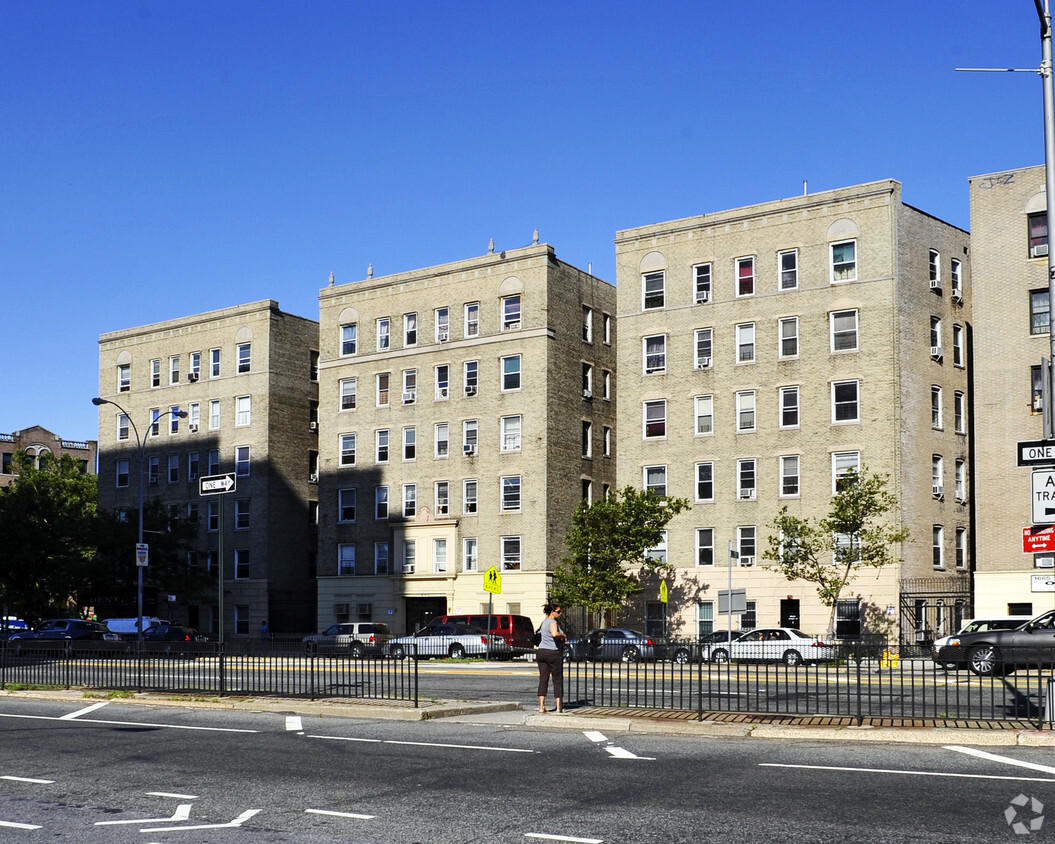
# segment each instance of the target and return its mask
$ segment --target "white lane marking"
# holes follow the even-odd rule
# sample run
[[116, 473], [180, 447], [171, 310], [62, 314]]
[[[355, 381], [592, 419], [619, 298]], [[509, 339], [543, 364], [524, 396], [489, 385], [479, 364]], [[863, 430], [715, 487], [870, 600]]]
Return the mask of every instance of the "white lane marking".
[[161, 792], [146, 792], [147, 796], [154, 796], [168, 798], [181, 799], [196, 800], [200, 798], [196, 795], [192, 795], [175, 793]]
[[636, 755], [629, 751], [617, 746], [611, 746], [604, 749], [615, 758], [624, 759], [634, 759], [650, 761], [655, 761], [655, 757], [641, 757]]
[[95, 825], [119, 825], [143, 823], [180, 822], [189, 820], [192, 804], [180, 804], [171, 817], [137, 819], [115, 820], [99, 822], [95, 822]]
[[226, 823], [189, 826], [163, 827], [148, 828], [140, 829], [140, 832], [179, 831], [230, 828], [235, 828], [239, 827], [246, 821], [261, 811], [261, 809], [250, 809], [240, 815], [231, 821]]
[[[246, 729], [206, 727], [149, 723], [129, 721], [116, 721], [96, 719], [77, 719], [77, 723], [99, 724], [136, 727], [144, 727], [161, 728], [196, 731], [207, 731], [254, 734], [259, 732], [258, 730]], [[0, 718], [53, 721], [64, 720], [70, 720], [64, 717], [23, 715], [17, 714], [0, 713]]]
[[479, 746], [452, 744], [419, 742], [387, 740], [383, 742], [388, 744], [446, 748], [489, 751], [519, 753], [535, 753], [536, 751], [529, 749], [511, 748], [484, 746]]
[[86, 714], [90, 713], [108, 705], [111, 701], [103, 701], [65, 715], [60, 717], [59, 720], [72, 720]]
[[382, 740], [376, 739], [335, 736], [313, 735], [308, 735], [307, 738], [328, 740], [343, 741], [367, 743], [382, 743]]
[[579, 844], [603, 844], [603, 839], [583, 838], [549, 834], [533, 833], [525, 833], [524, 837], [528, 838], [568, 842], [576, 842]]
[[964, 746], [948, 745], [943, 748], [946, 749], [1009, 765], [1021, 767], [1055, 775], [1055, 767], [1047, 766], [1006, 757]]
[[34, 830], [41, 829], [43, 826], [12, 822], [0, 821], [0, 827], [27, 830]]
[[601, 733], [597, 731], [584, 731], [584, 736], [593, 742], [597, 743], [602, 742], [607, 740], [605, 736]]
[[962, 778], [1042, 782], [1055, 782], [1052, 778], [1006, 776], [942, 772], [850, 767], [794, 764], [760, 763], [759, 767], [768, 767], [813, 770], [822, 770], [857, 773], [888, 774], [915, 776]]
[[315, 814], [329, 816], [359, 819], [374, 819], [373, 815], [358, 814], [354, 813], [334, 811], [315, 809], [306, 809], [305, 813]]
[[286, 731], [302, 731], [303, 729], [301, 716], [287, 716], [285, 720], [285, 727]]
[[51, 780], [22, 777], [7, 775], [3, 776], [0, 776], [0, 780], [40, 784], [52, 784], [56, 781]]

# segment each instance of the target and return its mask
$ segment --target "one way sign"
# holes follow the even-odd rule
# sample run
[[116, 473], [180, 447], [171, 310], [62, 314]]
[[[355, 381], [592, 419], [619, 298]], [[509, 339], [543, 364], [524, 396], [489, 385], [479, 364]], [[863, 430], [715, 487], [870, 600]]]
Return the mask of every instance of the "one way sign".
[[227, 493], [235, 490], [236, 486], [236, 479], [233, 473], [220, 474], [222, 475], [204, 476], [200, 478], [199, 494], [203, 496]]
[[1037, 524], [1055, 524], [1055, 470], [1034, 470], [1032, 474], [1032, 523]]

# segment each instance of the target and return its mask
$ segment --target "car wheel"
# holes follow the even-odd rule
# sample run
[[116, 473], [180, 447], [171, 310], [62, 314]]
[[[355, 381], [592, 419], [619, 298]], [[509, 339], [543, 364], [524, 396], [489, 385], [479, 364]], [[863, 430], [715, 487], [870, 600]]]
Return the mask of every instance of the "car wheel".
[[795, 667], [801, 664], [803, 661], [801, 654], [797, 651], [793, 650], [788, 650], [783, 656], [783, 661], [786, 666], [791, 667]]
[[364, 649], [361, 643], [355, 642], [350, 647], [350, 653], [351, 657], [357, 659], [361, 659], [364, 653]]
[[691, 657], [689, 650], [686, 648], [678, 648], [673, 655], [673, 662], [680, 664], [685, 664], [689, 662]]
[[397, 646], [393, 646], [390, 652], [391, 658], [397, 660], [402, 660], [406, 658], [406, 651], [404, 647], [400, 645], [395, 645]]
[[466, 657], [466, 652], [463, 646], [459, 644], [452, 644], [448, 651], [448, 657], [454, 659], [460, 659]]
[[968, 663], [970, 670], [978, 676], [992, 676], [996, 673], [999, 656], [998, 650], [990, 644], [982, 644], [975, 647], [969, 652]]
[[635, 646], [628, 646], [621, 652], [621, 661], [628, 664], [637, 662], [640, 658], [640, 650]]
[[729, 661], [729, 653], [727, 650], [719, 648], [711, 652], [711, 661], [718, 663], [725, 663]]

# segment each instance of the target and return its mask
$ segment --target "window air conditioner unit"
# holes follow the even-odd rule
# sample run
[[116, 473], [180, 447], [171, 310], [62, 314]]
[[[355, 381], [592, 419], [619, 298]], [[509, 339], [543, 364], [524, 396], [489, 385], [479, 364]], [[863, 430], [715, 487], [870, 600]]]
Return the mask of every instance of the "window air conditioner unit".
[[198, 372], [191, 371], [187, 374], [187, 378], [189, 382], [194, 382], [198, 381], [200, 376]]
[[309, 483], [317, 484], [319, 480], [318, 472], [314, 472], [309, 475]]
[[470, 396], [475, 395], [477, 391], [477, 387], [474, 385], [467, 385], [464, 390], [466, 396]]
[[753, 566], [756, 558], [752, 555], [747, 556], [740, 556], [740, 566]]
[[710, 297], [710, 291], [701, 291], [697, 293], [697, 303], [705, 303], [709, 301]]
[[437, 390], [437, 398], [444, 399], [448, 398], [449, 393], [448, 388], [441, 388]]
[[958, 289], [954, 289], [951, 294], [951, 300], [955, 303], [962, 303], [962, 291]]
[[933, 290], [942, 290], [942, 284], [940, 279], [935, 279], [931, 278], [929, 283], [930, 289]]
[[931, 346], [930, 349], [930, 355], [932, 358], [939, 359], [943, 357], [943, 348], [940, 346]]
[[696, 366], [697, 369], [703, 369], [711, 367], [711, 357], [707, 356], [703, 356], [698, 359]]
[[1032, 406], [1033, 412], [1039, 413], [1043, 411], [1043, 396], [1038, 394], [1034, 396]]
[[190, 433], [197, 433], [199, 429], [199, 425], [197, 424], [192, 423], [188, 425]]
[[309, 423], [309, 430], [315, 433], [318, 429], [318, 423], [317, 421], [313, 421]]
[[464, 456], [473, 456], [476, 452], [476, 446], [471, 444], [467, 444], [463, 446], [463, 452]]
[[1050, 251], [1047, 243], [1035, 245], [1030, 248], [1030, 257], [1046, 257]]
[[520, 329], [521, 325], [521, 321], [512, 321], [507, 324], [506, 327], [509, 331], [510, 330]]
[[961, 495], [957, 495], [956, 497], [956, 501], [960, 504], [966, 504], [967, 500], [965, 496]]
[[943, 485], [932, 485], [932, 494], [935, 496], [944, 496], [944, 489]]
[[1055, 558], [1049, 557], [1035, 557], [1035, 567], [1038, 568], [1049, 568], [1047, 569], [1055, 568]]
[[349, 614], [349, 603], [335, 603], [334, 607], [334, 611], [335, 615], [340, 616], [345, 616]]
[[402, 402], [405, 404], [414, 403], [417, 394], [413, 391], [408, 391], [402, 393]]
[[756, 492], [754, 488], [741, 488], [739, 491], [739, 497], [742, 499], [754, 499]]
[[586, 399], [592, 399], [592, 391], [588, 389], [584, 389], [583, 392], [583, 398]]
[[439, 342], [443, 343], [448, 341], [449, 337], [449, 332], [445, 331], [438, 332], [437, 338]]

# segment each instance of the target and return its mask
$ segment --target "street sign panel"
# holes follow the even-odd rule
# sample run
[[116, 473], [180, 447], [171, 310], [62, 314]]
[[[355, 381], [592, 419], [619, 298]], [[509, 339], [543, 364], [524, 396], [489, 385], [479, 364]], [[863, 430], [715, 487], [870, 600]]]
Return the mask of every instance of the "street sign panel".
[[746, 594], [746, 589], [721, 590], [718, 591], [718, 613], [721, 615], [746, 613], [747, 609]]
[[142, 567], [148, 566], [148, 557], [149, 549], [147, 543], [136, 543], [136, 562], [137, 566]]
[[1041, 529], [1023, 528], [1023, 553], [1042, 553], [1055, 551], [1055, 525]]
[[494, 594], [501, 594], [502, 579], [501, 575], [496, 567], [492, 565], [486, 571], [484, 575], [484, 582], [483, 587], [485, 591]]
[[1018, 466], [1035, 465], [1055, 465], [1055, 441], [1047, 440], [1040, 440], [1036, 441], [1018, 441]]
[[226, 473], [220, 475], [204, 476], [199, 479], [199, 491], [201, 496], [219, 494], [235, 491], [236, 487], [236, 478], [234, 473]]

